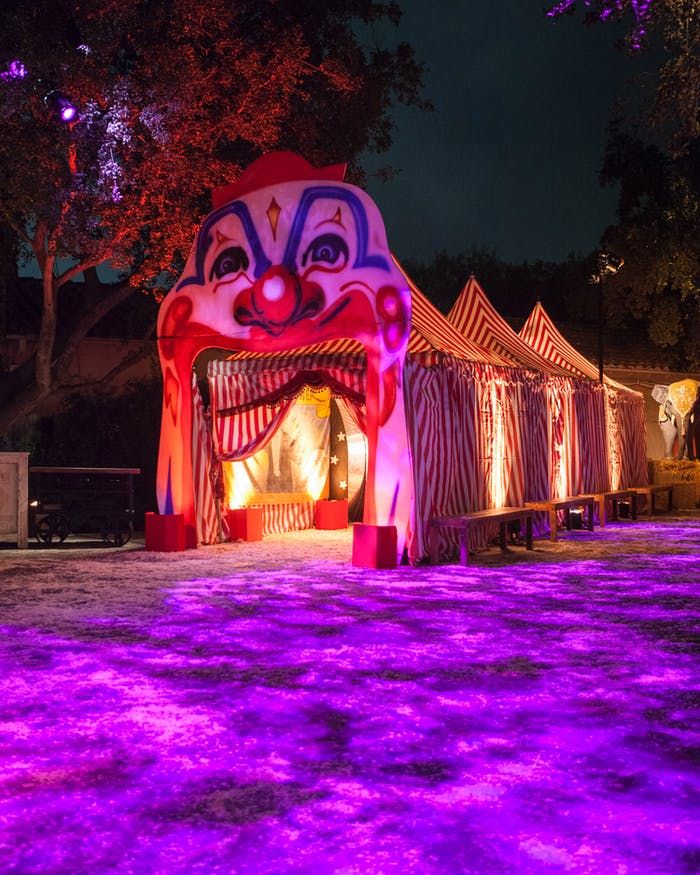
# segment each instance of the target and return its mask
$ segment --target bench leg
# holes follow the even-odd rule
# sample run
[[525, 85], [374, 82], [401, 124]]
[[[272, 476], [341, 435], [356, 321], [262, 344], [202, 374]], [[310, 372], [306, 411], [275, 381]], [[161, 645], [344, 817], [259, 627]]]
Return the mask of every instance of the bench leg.
[[465, 523], [459, 531], [460, 547], [460, 561], [463, 566], [468, 566], [468, 525]]
[[533, 550], [533, 519], [532, 514], [526, 518], [526, 549]]
[[633, 493], [631, 497], [631, 511], [630, 509], [632, 520], [636, 520], [638, 515], [637, 498], [637, 494]]
[[619, 517], [618, 514], [618, 498], [613, 498], [611, 502], [612, 520], [617, 521]]
[[669, 487], [668, 492], [668, 512], [671, 513], [673, 508], [672, 499], [673, 490], [672, 487]]
[[556, 542], [557, 538], [557, 514], [556, 510], [552, 509], [549, 513], [550, 519], [550, 541]]
[[592, 501], [587, 505], [588, 524], [588, 528], [592, 533], [594, 530], [594, 515], [595, 511], [594, 506], [596, 502]]
[[429, 525], [428, 540], [430, 563], [434, 565], [439, 563], [439, 534], [438, 527], [434, 525]]
[[571, 531], [572, 529], [571, 517], [570, 508], [566, 507], [564, 512], [565, 516], [565, 526], [567, 531]]
[[606, 517], [606, 505], [605, 496], [603, 496], [599, 499], [598, 503], [599, 523], [601, 528], [605, 527]]
[[500, 522], [499, 527], [499, 544], [501, 551], [507, 551], [506, 533], [506, 522]]

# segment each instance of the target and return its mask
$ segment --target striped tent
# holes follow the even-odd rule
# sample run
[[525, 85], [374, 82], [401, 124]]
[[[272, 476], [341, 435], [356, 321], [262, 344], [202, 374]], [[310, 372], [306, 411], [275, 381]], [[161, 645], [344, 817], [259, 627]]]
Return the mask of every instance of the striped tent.
[[[604, 413], [588, 411], [588, 422], [595, 425], [595, 435], [590, 428], [584, 436], [584, 444], [589, 445], [589, 441], [596, 439], [596, 453], [601, 456], [600, 442], [605, 444], [608, 459], [607, 470], [610, 488], [615, 489], [647, 484], [644, 399], [641, 394], [604, 375]], [[573, 375], [597, 382], [599, 377], [598, 368], [576, 350], [559, 331], [539, 301], [519, 332], [519, 337], [544, 358]], [[595, 456], [591, 453], [584, 453], [583, 462], [590, 467], [595, 464]], [[578, 399], [579, 408], [583, 408], [587, 402], [582, 397]], [[605, 438], [600, 437], [601, 430]]]
[[507, 434], [509, 452], [514, 460], [521, 456], [532, 460], [531, 479], [540, 497], [563, 497], [584, 492], [596, 492], [609, 488], [607, 448], [605, 438], [605, 392], [582, 371], [566, 367], [563, 359], [546, 357], [514, 331], [494, 308], [476, 279], [471, 276], [448, 315], [448, 319], [463, 333], [504, 357], [509, 358], [515, 366], [525, 370], [523, 406], [540, 405], [540, 416], [546, 423], [545, 427], [522, 430], [511, 424]]

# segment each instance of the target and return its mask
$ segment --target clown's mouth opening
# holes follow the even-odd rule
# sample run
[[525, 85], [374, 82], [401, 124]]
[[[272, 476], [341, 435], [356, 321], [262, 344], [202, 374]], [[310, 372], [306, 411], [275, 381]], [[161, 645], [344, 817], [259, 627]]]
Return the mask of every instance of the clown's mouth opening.
[[[348, 500], [351, 511], [357, 507], [361, 519], [367, 455], [366, 438], [350, 416], [346, 403], [341, 399], [332, 398], [329, 389], [306, 387], [293, 403], [271, 440], [260, 450], [243, 460], [223, 463], [225, 506], [230, 509], [263, 505], [290, 505], [314, 502], [319, 499]], [[289, 518], [290, 528], [294, 521]]]
[[[319, 500], [347, 500], [350, 521], [362, 521], [364, 489], [367, 464], [367, 440], [360, 426], [364, 418], [363, 396], [338, 397], [343, 390], [329, 387], [323, 374], [316, 370], [295, 372], [290, 382], [279, 388], [279, 371], [270, 365], [270, 360], [234, 362], [223, 350], [210, 349], [198, 357], [196, 371], [209, 377], [199, 381], [200, 393], [209, 412], [214, 456], [222, 459], [217, 495], [222, 521], [229, 510], [248, 507], [264, 507], [265, 530], [281, 532], [314, 526], [314, 503]], [[241, 397], [241, 385], [248, 385], [256, 397], [238, 407], [225, 407]]]

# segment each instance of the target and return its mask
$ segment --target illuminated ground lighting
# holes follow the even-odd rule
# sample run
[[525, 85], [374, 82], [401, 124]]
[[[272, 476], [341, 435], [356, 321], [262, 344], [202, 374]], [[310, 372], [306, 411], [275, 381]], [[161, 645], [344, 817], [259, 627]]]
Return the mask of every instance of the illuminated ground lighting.
[[697, 779], [699, 673], [697, 647], [700, 520], [690, 521], [614, 523], [599, 531], [567, 534], [556, 544], [537, 542], [535, 553], [492, 551], [466, 570], [456, 565], [376, 572], [350, 567], [348, 533], [307, 532], [269, 538], [262, 544], [223, 545], [182, 554], [100, 551], [58, 561], [50, 551], [0, 552], [2, 627], [0, 637], [0, 858], [3, 872], [32, 873], [398, 873], [689, 873], [698, 870], [700, 802]]

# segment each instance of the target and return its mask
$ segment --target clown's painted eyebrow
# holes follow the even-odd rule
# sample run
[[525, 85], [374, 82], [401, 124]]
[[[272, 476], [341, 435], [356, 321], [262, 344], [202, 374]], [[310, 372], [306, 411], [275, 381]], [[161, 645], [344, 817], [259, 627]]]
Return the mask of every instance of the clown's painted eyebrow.
[[216, 244], [217, 246], [224, 242], [229, 242], [233, 239], [224, 234], [217, 228], [216, 231]]
[[315, 229], [325, 224], [332, 223], [338, 225], [346, 231], [342, 218], [341, 208], [338, 207], [333, 217], [319, 221], [315, 227]]

